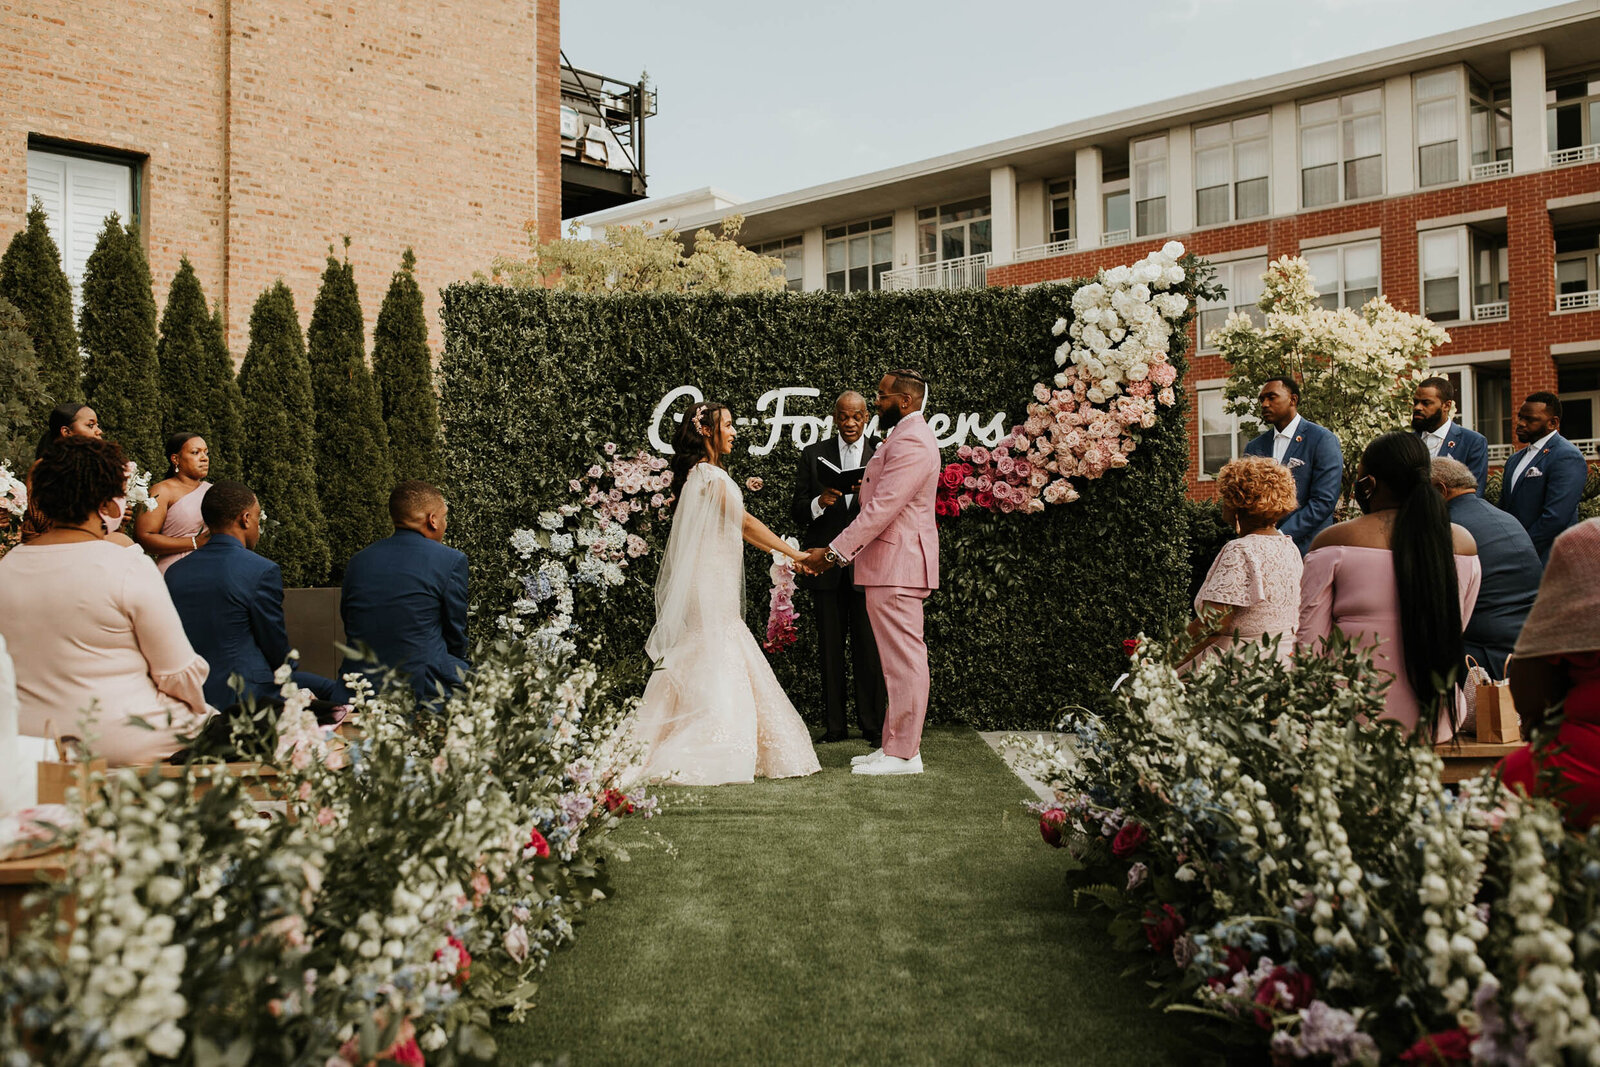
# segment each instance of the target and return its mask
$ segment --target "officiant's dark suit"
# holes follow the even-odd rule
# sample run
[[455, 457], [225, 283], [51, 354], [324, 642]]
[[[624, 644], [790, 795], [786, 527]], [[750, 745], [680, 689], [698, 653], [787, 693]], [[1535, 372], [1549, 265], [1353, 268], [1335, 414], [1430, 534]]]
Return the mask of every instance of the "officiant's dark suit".
[[[811, 591], [819, 650], [821, 680], [827, 717], [824, 740], [841, 740], [848, 736], [846, 712], [846, 642], [848, 634], [853, 670], [856, 713], [861, 733], [875, 748], [880, 744], [887, 698], [884, 680], [863, 593], [854, 586], [851, 566], [832, 568], [817, 576], [797, 575], [797, 585]], [[802, 548], [825, 547], [860, 513], [859, 498], [852, 494], [823, 509], [818, 501], [826, 487], [821, 476], [823, 459], [841, 468], [841, 438], [837, 434], [801, 450], [792, 504], [792, 519], [803, 531]], [[859, 453], [855, 466], [865, 466], [877, 444], [863, 434], [855, 446]]]

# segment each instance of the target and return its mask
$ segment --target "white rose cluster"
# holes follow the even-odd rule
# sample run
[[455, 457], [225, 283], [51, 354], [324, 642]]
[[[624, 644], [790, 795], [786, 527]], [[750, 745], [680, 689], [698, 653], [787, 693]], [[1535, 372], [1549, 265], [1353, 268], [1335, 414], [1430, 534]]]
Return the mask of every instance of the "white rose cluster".
[[1055, 351], [1056, 366], [1076, 365], [1087, 384], [1087, 399], [1101, 405], [1120, 394], [1125, 383], [1147, 381], [1153, 366], [1166, 363], [1174, 325], [1189, 309], [1189, 297], [1171, 290], [1185, 281], [1185, 271], [1177, 262], [1184, 254], [1183, 244], [1173, 241], [1130, 266], [1120, 266], [1101, 272], [1095, 281], [1078, 288], [1071, 301], [1075, 319], [1065, 330], [1067, 337]]

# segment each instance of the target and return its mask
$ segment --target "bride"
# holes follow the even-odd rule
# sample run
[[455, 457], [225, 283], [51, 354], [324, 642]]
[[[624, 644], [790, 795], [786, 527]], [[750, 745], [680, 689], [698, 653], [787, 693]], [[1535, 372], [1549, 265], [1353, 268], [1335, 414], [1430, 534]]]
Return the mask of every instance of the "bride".
[[645, 648], [655, 667], [636, 714], [636, 735], [648, 745], [641, 777], [694, 786], [808, 775], [821, 770], [806, 727], [783, 691], [743, 618], [743, 542], [799, 560], [803, 555], [744, 510], [740, 488], [721, 465], [736, 436], [730, 411], [718, 403], [700, 402], [685, 413], [673, 439], [674, 516], [656, 587], [656, 621]]

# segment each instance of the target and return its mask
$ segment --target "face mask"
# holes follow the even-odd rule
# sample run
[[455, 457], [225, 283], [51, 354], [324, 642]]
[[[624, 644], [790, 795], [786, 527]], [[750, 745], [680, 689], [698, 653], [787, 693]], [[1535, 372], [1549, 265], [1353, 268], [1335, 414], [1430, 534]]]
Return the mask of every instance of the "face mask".
[[1353, 495], [1358, 506], [1364, 514], [1369, 513], [1373, 488], [1375, 487], [1375, 480], [1369, 477], [1358, 480], [1352, 487]]
[[117, 531], [120, 527], [126, 514], [126, 497], [116, 497], [111, 500], [116, 509], [115, 514], [103, 510], [98, 513], [104, 522], [108, 534]]

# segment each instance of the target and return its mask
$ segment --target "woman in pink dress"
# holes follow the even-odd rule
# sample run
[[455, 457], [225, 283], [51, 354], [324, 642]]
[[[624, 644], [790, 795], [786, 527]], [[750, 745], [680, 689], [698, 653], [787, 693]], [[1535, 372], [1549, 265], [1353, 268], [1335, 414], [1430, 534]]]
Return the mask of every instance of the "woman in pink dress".
[[170, 466], [164, 478], [150, 489], [150, 507], [135, 519], [135, 531], [138, 542], [156, 561], [162, 575], [171, 565], [205, 543], [209, 535], [201, 514], [201, 504], [211, 484], [204, 480], [209, 471], [208, 447], [204, 439], [197, 434], [179, 433], [170, 436], [165, 446]]
[[1482, 575], [1475, 543], [1468, 531], [1451, 523], [1443, 498], [1432, 486], [1429, 451], [1411, 431], [1393, 431], [1377, 437], [1362, 454], [1353, 491], [1363, 515], [1323, 530], [1306, 556], [1297, 643], [1304, 649], [1326, 639], [1335, 627], [1362, 645], [1375, 645], [1374, 666], [1392, 676], [1381, 718], [1395, 721], [1408, 731], [1422, 730], [1435, 741], [1450, 739], [1465, 710], [1460, 686], [1465, 674], [1462, 632], [1476, 599]]
[[1302, 559], [1294, 542], [1278, 530], [1276, 523], [1296, 508], [1294, 481], [1287, 468], [1264, 457], [1248, 457], [1227, 463], [1216, 476], [1224, 521], [1234, 527], [1239, 536], [1223, 545], [1194, 601], [1196, 616], [1187, 632], [1198, 641], [1178, 669], [1193, 667], [1210, 650], [1266, 639], [1278, 641], [1276, 655], [1281, 662], [1292, 658], [1299, 611]]

